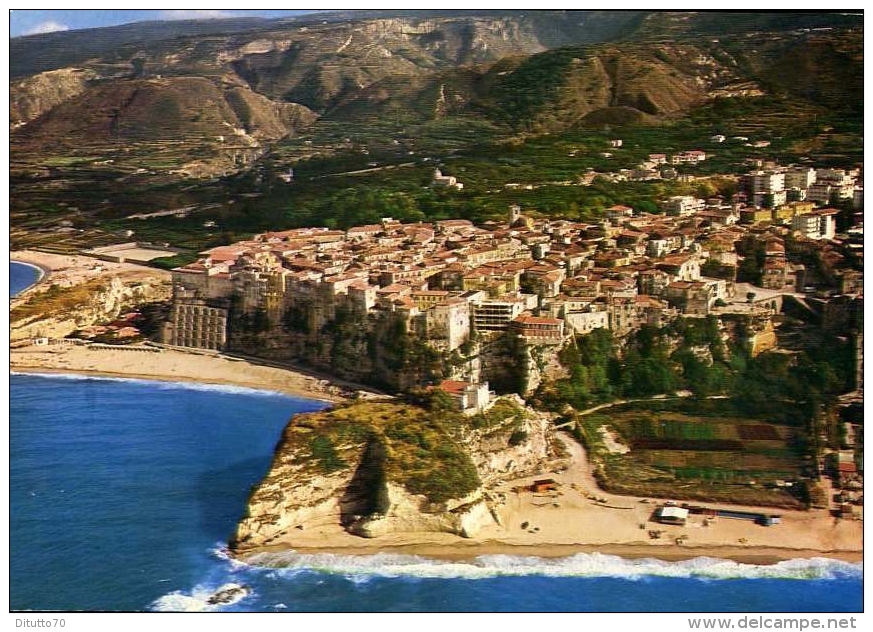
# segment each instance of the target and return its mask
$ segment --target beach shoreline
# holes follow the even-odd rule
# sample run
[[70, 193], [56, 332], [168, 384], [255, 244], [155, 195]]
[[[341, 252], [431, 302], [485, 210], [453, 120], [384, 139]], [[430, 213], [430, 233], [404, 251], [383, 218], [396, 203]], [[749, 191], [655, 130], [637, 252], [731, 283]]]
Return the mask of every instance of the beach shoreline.
[[339, 397], [331, 397], [322, 393], [316, 393], [302, 392], [298, 389], [264, 388], [249, 384], [231, 383], [224, 380], [205, 380], [197, 378], [181, 377], [168, 377], [149, 374], [122, 373], [94, 370], [76, 370], [21, 366], [11, 369], [11, 375], [40, 376], [71, 376], [88, 377], [111, 380], [134, 380], [156, 382], [165, 382], [170, 384], [197, 385], [242, 388], [265, 393], [280, 395], [322, 402], [326, 404], [333, 404], [344, 400]]
[[217, 353], [207, 354], [162, 348], [154, 352], [139, 352], [123, 349], [114, 350], [103, 347], [69, 345], [29, 346], [10, 349], [10, 370], [17, 373], [49, 375], [70, 374], [119, 379], [134, 379], [247, 388], [329, 403], [337, 403], [345, 401], [356, 392], [347, 385], [294, 370], [262, 365]]
[[[269, 542], [248, 547], [244, 544], [230, 554], [241, 560], [257, 564], [260, 555], [294, 551], [301, 554], [370, 555], [381, 554], [403, 554], [443, 560], [471, 560], [479, 556], [502, 555], [543, 558], [564, 558], [580, 553], [598, 553], [630, 559], [651, 558], [675, 562], [704, 556], [750, 564], [773, 564], [784, 560], [821, 557], [849, 562], [863, 562], [863, 522], [834, 519], [826, 509], [795, 510], [722, 504], [732, 509], [780, 516], [780, 523], [766, 527], [750, 520], [691, 515], [683, 526], [655, 522], [653, 511], [668, 500], [609, 494], [598, 487], [584, 448], [564, 432], [556, 437], [564, 443], [568, 457], [560, 468], [486, 486], [490, 512], [497, 518], [467, 538], [448, 533], [422, 532], [395, 532], [369, 539], [350, 534], [328, 513], [310, 519]], [[547, 495], [520, 491], [545, 474], [556, 481], [557, 489]]]
[[601, 545], [544, 543], [537, 545], [522, 545], [496, 541], [467, 543], [423, 544], [416, 543], [389, 545], [385, 544], [286, 548], [280, 545], [265, 547], [236, 556], [240, 561], [255, 565], [274, 554], [292, 553], [306, 555], [369, 556], [380, 554], [412, 556], [447, 562], [471, 562], [483, 556], [507, 556], [553, 560], [564, 559], [580, 554], [597, 554], [617, 557], [627, 560], [643, 560], [652, 559], [664, 562], [679, 562], [702, 558], [727, 560], [742, 564], [765, 566], [796, 559], [810, 559], [821, 558], [852, 563], [863, 563], [863, 553], [859, 551], [825, 551], [779, 547], [702, 546], [650, 545], [643, 543], [614, 543]]

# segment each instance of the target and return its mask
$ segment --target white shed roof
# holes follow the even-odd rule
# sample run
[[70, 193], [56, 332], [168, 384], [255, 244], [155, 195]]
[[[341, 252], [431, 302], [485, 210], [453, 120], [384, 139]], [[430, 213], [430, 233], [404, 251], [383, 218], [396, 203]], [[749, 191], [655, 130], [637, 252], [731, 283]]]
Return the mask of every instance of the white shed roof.
[[666, 506], [662, 508], [661, 507], [660, 516], [666, 518], [673, 518], [685, 520], [687, 519], [689, 512], [688, 510], [680, 507]]

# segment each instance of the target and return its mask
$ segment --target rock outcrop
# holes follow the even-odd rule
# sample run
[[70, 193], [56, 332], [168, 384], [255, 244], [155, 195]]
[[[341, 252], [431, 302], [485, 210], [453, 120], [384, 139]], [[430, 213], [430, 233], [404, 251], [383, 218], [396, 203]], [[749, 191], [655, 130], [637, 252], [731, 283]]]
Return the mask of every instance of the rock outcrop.
[[113, 320], [126, 308], [144, 303], [168, 300], [173, 292], [166, 274], [156, 270], [154, 276], [147, 279], [138, 276], [135, 282], [116, 276], [103, 280], [94, 280], [71, 287], [62, 287], [51, 285], [45, 290], [38, 289], [12, 304], [10, 315], [10, 342], [39, 337], [62, 338], [78, 329]]
[[230, 543], [233, 550], [242, 553], [277, 544], [293, 546], [295, 533], [317, 526], [340, 525], [352, 534], [370, 538], [396, 533], [450, 533], [469, 538], [498, 519], [491, 507], [489, 489], [499, 480], [537, 473], [555, 465], [550, 420], [524, 407], [522, 400], [509, 397], [501, 399], [485, 413], [471, 418], [452, 411], [427, 409], [404, 403], [374, 402], [348, 405], [326, 412], [297, 415], [291, 420], [276, 448], [272, 465], [264, 480], [253, 490], [244, 517]]

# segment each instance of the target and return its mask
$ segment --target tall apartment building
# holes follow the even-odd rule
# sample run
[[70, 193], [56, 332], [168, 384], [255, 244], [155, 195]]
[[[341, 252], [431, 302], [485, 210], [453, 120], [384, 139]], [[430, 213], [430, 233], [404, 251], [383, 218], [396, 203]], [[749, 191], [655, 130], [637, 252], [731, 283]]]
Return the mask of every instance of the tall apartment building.
[[755, 206], [764, 206], [771, 208], [785, 204], [787, 199], [787, 194], [785, 190], [785, 173], [778, 171], [757, 171], [747, 175], [748, 186], [751, 200]]
[[790, 189], [794, 188], [801, 189], [807, 189], [816, 182], [816, 170], [810, 167], [793, 167], [788, 169], [785, 173], [784, 185], [786, 189]]
[[193, 294], [189, 296], [177, 296], [172, 309], [170, 320], [164, 332], [164, 341], [171, 345], [216, 350], [223, 350], [227, 341], [228, 306], [225, 300], [217, 299], [209, 300], [197, 298]]
[[833, 239], [836, 233], [835, 220], [835, 215], [839, 212], [834, 209], [823, 209], [806, 214], [795, 216], [792, 220], [791, 226], [792, 230], [800, 232], [806, 237], [812, 239]]
[[696, 198], [692, 196], [673, 196], [666, 200], [663, 207], [667, 214], [673, 216], [684, 216], [691, 215], [699, 211], [704, 210], [706, 205], [705, 200]]

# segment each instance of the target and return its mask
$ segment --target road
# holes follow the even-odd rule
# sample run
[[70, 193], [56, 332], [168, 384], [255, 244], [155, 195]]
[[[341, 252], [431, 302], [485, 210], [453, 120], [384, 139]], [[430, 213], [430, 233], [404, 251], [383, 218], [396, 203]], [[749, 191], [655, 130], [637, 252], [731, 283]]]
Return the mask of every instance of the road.
[[403, 168], [415, 166], [417, 162], [409, 162], [395, 165], [388, 165], [344, 172], [325, 174], [309, 178], [312, 180], [338, 176], [357, 175], [376, 172], [384, 170], [390, 170], [399, 168]]

